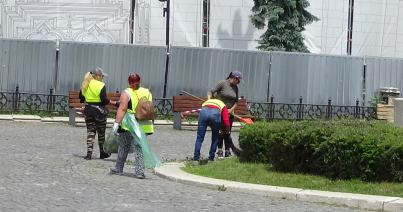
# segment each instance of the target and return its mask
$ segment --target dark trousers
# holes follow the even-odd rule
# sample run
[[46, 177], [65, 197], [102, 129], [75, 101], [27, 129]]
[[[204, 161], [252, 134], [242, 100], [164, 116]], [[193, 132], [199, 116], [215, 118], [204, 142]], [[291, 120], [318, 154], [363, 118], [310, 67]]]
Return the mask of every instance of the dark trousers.
[[86, 116], [85, 119], [87, 130], [87, 153], [91, 152], [92, 154], [93, 150], [93, 146], [95, 141], [95, 137], [98, 132], [98, 142], [99, 144], [100, 152], [103, 152], [103, 145], [105, 141], [105, 137], [106, 125], [107, 117], [105, 116]]
[[[220, 133], [218, 144], [218, 148], [221, 149], [223, 148], [223, 144], [225, 144], [225, 150], [227, 151], [231, 149], [234, 152], [238, 153], [239, 151], [240, 150], [236, 147], [235, 146], [232, 140], [231, 133], [229, 134], [222, 134]], [[232, 130], [232, 128], [234, 120], [234, 116], [232, 115], [231, 114], [229, 118], [230, 122], [230, 133]]]

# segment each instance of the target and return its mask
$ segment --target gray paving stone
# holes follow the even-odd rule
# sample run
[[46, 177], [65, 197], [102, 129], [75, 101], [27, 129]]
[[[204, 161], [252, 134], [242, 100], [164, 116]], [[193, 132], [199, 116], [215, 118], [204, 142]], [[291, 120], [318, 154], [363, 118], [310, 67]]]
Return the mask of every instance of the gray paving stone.
[[[139, 180], [131, 177], [109, 175], [107, 170], [114, 165], [115, 154], [108, 160], [101, 160], [97, 159], [99, 149], [95, 149], [95, 159], [90, 161], [84, 160], [86, 129], [81, 127], [71, 127], [67, 124], [55, 123], [50, 124], [44, 123], [20, 122], [0, 121], [0, 211], [154, 211], [158, 212], [167, 211], [310, 211], [359, 211], [349, 208], [264, 197], [264, 196], [217, 190], [173, 182], [154, 175], [151, 170], [147, 170], [145, 180]], [[174, 131], [171, 126], [157, 126], [155, 134], [150, 137], [150, 143], [157, 154], [165, 160], [183, 159], [192, 155], [196, 131]], [[203, 149], [203, 155], [207, 155], [211, 134], [207, 133]], [[129, 173], [134, 171], [126, 167], [125, 172]], [[237, 133], [233, 133], [236, 142]], [[134, 157], [129, 154], [129, 160]]]

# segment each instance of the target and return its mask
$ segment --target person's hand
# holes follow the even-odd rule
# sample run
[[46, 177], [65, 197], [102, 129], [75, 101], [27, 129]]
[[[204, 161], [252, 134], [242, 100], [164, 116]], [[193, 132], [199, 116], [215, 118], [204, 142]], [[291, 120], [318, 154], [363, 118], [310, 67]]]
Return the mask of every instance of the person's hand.
[[181, 119], [185, 119], [186, 117], [185, 113], [181, 112], [180, 115]]
[[119, 126], [119, 124], [115, 122], [114, 123], [112, 129], [113, 129], [113, 133], [117, 136], [119, 136], [118, 130]]
[[234, 112], [235, 108], [233, 107], [229, 109], [228, 112], [230, 114], [234, 114]]

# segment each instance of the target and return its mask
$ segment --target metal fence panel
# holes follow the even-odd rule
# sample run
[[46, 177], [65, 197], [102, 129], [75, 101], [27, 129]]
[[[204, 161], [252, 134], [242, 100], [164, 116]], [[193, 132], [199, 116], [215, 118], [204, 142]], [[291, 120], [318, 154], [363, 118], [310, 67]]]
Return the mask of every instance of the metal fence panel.
[[231, 71], [238, 70], [242, 72], [244, 77], [242, 82], [239, 85], [239, 92], [240, 96], [244, 96], [249, 101], [266, 101], [270, 55], [268, 52], [254, 51], [244, 51], [223, 49], [203, 48], [179, 47], [171, 47], [171, 58], [170, 71], [168, 77], [168, 85], [167, 96], [177, 95], [182, 89], [199, 96], [206, 96], [208, 91], [219, 81], [225, 79]]
[[84, 74], [88, 71], [96, 67], [100, 67], [109, 75], [104, 80], [107, 86], [107, 92], [119, 91], [127, 87], [127, 78], [129, 73], [136, 72], [141, 76], [141, 82], [143, 86], [149, 88], [155, 97], [161, 97], [164, 83], [166, 47], [118, 44], [87, 43], [75, 42], [67, 42], [61, 41], [59, 49], [60, 54], [57, 87], [57, 93], [67, 94], [69, 90], [79, 90]]
[[379, 89], [382, 87], [393, 87], [398, 88], [402, 93], [403, 89], [403, 59], [393, 58], [369, 57], [365, 58], [366, 68], [365, 92], [366, 94], [366, 103], [369, 104], [373, 98], [379, 94]]
[[315, 104], [326, 104], [330, 97], [333, 105], [354, 105], [357, 99], [362, 100], [363, 58], [357, 57], [339, 56], [321, 55], [297, 53], [276, 52], [272, 52], [272, 61], [270, 77], [270, 85], [269, 92], [274, 98], [274, 102], [294, 103], [298, 103], [301, 96], [304, 103]]
[[55, 53], [56, 43], [52, 41], [26, 40], [11, 39], [0, 39], [0, 91], [14, 91], [18, 85], [20, 91], [30, 92], [49, 93], [49, 89], [54, 87], [54, 81], [55, 77], [54, 73], [56, 60]]

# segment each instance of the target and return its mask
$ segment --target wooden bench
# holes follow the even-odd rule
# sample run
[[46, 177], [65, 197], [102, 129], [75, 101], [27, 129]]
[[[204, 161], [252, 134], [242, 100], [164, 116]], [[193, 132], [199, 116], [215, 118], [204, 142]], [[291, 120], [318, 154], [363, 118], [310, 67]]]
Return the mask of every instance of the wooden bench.
[[[84, 105], [85, 104], [80, 102], [79, 93], [79, 91], [69, 91], [69, 124], [73, 126], [76, 126], [76, 120], [75, 120], [77, 116], [83, 116]], [[115, 91], [114, 93], [110, 92], [112, 93], [107, 93], [107, 98], [114, 101], [118, 101], [120, 97], [120, 93], [116, 93]], [[110, 112], [116, 112], [117, 109], [118, 108], [112, 105], [107, 105], [107, 109], [108, 108]]]
[[[207, 97], [201, 97], [204, 101], [201, 100], [192, 96], [183, 94], [184, 95], [181, 95], [173, 96], [173, 102], [174, 124], [174, 129], [180, 130], [182, 127], [182, 120], [180, 114], [182, 112], [193, 110], [201, 108], [202, 103], [206, 100], [207, 100]], [[249, 113], [247, 104], [246, 99], [242, 98], [238, 101], [238, 104], [235, 110], [235, 114], [240, 116], [243, 117], [253, 118]], [[190, 115], [198, 115], [198, 113], [194, 113]]]

